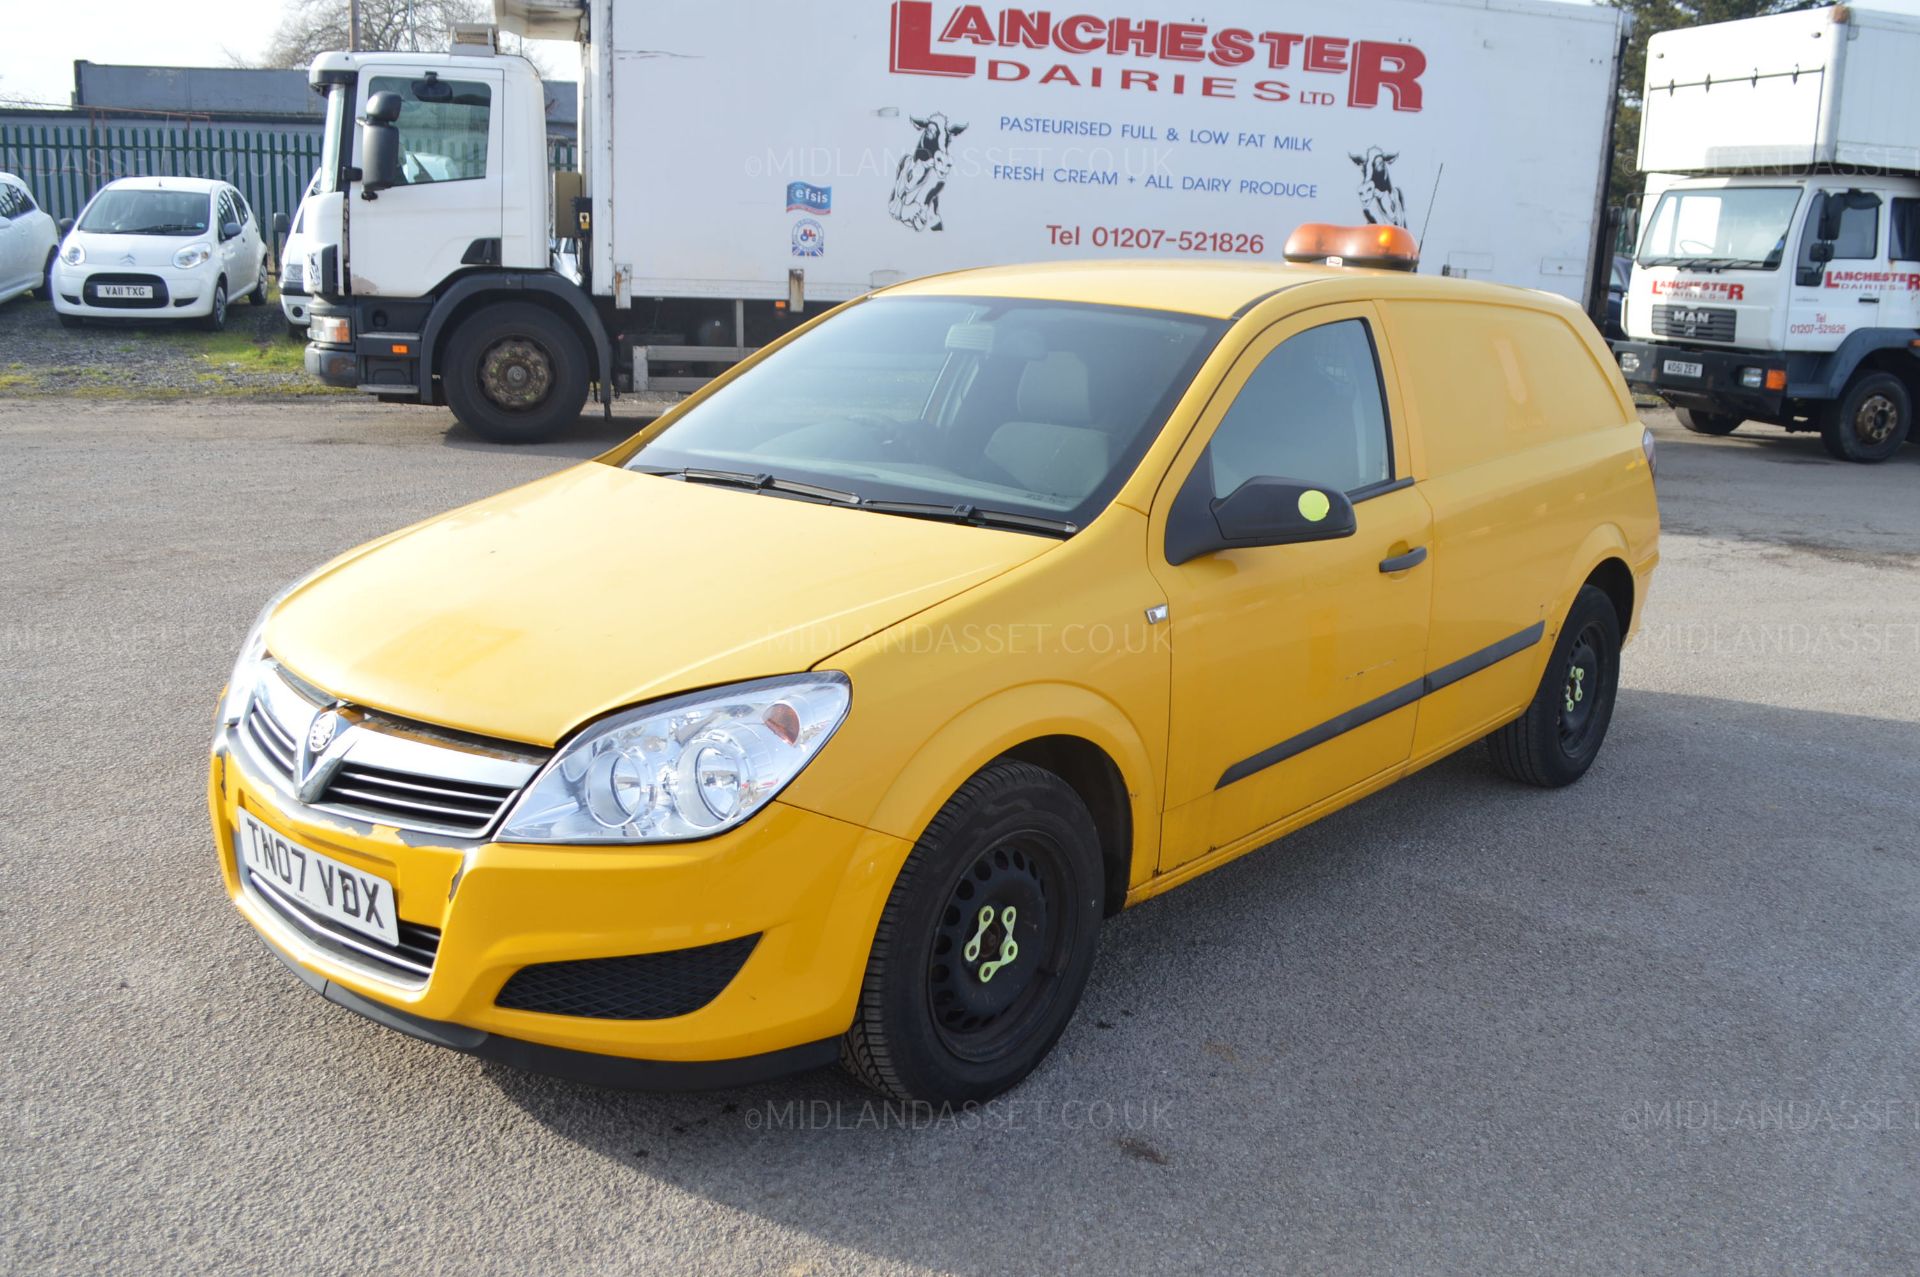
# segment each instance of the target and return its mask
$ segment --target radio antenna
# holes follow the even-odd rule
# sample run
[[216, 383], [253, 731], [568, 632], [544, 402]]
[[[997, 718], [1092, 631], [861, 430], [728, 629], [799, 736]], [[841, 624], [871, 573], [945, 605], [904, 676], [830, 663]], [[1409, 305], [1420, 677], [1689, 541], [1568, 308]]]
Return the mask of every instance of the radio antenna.
[[1437, 193], [1445, 165], [1443, 161], [1437, 171], [1434, 185], [1430, 197], [1429, 205], [1419, 238], [1420, 251], [1424, 253], [1424, 247], [1426, 243], [1426, 234], [1429, 227], [1434, 206], [1437, 201]]

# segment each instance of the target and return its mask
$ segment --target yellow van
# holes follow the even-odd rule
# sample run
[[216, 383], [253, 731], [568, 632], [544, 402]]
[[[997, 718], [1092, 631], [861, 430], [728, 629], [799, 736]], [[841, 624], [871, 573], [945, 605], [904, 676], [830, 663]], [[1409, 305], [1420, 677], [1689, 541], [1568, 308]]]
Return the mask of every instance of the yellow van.
[[802, 326], [601, 458], [370, 543], [307, 576], [264, 609], [231, 676], [213, 745], [209, 797], [224, 884], [241, 913], [297, 975], [330, 1000], [442, 1046], [576, 1078], [641, 1087], [729, 1085], [835, 1060], [891, 1097], [960, 1102], [993, 1095], [1026, 1076], [1065, 1029], [1092, 968], [1100, 922], [1483, 738], [1499, 770], [1532, 785], [1566, 785], [1593, 763], [1614, 708], [1622, 643], [1639, 622], [1658, 553], [1652, 446], [1604, 344], [1576, 307], [1543, 294], [1350, 265], [1079, 263], [962, 272], [887, 288]]

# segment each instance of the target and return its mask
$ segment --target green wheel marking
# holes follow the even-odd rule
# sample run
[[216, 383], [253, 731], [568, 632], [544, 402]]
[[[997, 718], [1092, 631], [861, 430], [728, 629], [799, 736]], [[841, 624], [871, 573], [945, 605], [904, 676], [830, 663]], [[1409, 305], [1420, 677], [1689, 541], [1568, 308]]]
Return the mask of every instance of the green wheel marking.
[[977, 916], [976, 930], [964, 948], [965, 959], [969, 962], [975, 961], [979, 958], [985, 933], [994, 920], [994, 911], [990, 905], [983, 905]]
[[[977, 974], [982, 983], [989, 982], [998, 971], [1014, 962], [1018, 955], [1018, 946], [1013, 937], [1013, 933], [1016, 920], [1016, 908], [1008, 906], [1001, 911], [1000, 918], [1004, 936], [997, 959], [980, 964]], [[982, 910], [983, 917], [990, 921], [992, 917], [991, 906]], [[977, 944], [969, 946], [977, 953]]]
[[1297, 506], [1302, 517], [1310, 522], [1318, 522], [1326, 518], [1331, 508], [1330, 500], [1324, 492], [1310, 489], [1302, 493], [1298, 499]]

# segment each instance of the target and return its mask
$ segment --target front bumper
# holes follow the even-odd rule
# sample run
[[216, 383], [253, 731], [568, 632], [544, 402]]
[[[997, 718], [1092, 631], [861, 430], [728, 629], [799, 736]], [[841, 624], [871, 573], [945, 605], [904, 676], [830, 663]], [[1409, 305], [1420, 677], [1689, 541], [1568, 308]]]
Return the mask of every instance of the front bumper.
[[[138, 267], [89, 262], [75, 268], [57, 260], [53, 272], [54, 307], [59, 313], [82, 317], [108, 319], [158, 319], [203, 317], [212, 311], [214, 285], [220, 273], [205, 265], [184, 271], [173, 267]], [[99, 297], [95, 287], [102, 283], [131, 283], [152, 287], [156, 295], [149, 299], [108, 299]]]
[[[1611, 342], [1611, 348], [1632, 391], [1660, 396], [1676, 406], [1714, 412], [1734, 412], [1753, 417], [1779, 417], [1786, 399], [1784, 387], [1778, 390], [1754, 389], [1741, 385], [1741, 370], [1755, 368], [1784, 375], [1787, 365], [1784, 355], [1759, 351], [1693, 347], [1628, 340]], [[1696, 377], [1667, 371], [1669, 361], [1699, 365], [1702, 373]], [[1628, 364], [1637, 360], [1637, 366], [1629, 372]]]
[[[215, 740], [209, 783], [210, 819], [228, 896], [270, 947], [329, 1000], [424, 1040], [532, 1069], [603, 1083], [663, 1088], [731, 1084], [827, 1062], [851, 1019], [881, 909], [910, 843], [778, 802], [740, 828], [703, 842], [634, 847], [563, 847], [461, 842], [360, 823], [304, 807], [282, 791], [225, 728]], [[400, 921], [440, 931], [428, 975], [410, 980], [357, 960], [290, 922], [245, 876], [237, 855], [236, 828], [242, 809], [294, 841], [390, 881]], [[522, 966], [671, 952], [754, 935], [761, 937], [729, 983], [704, 1006], [663, 1019], [607, 1019], [510, 1009], [495, 1003], [504, 985]]]

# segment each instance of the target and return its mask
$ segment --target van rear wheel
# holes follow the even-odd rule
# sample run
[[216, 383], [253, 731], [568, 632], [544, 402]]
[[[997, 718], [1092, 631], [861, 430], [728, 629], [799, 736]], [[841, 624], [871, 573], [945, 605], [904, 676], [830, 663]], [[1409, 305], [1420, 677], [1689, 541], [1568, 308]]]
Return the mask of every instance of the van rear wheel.
[[1617, 692], [1621, 643], [1620, 620], [1608, 595], [1591, 584], [1582, 586], [1563, 625], [1534, 698], [1524, 714], [1487, 737], [1493, 764], [1512, 780], [1547, 788], [1566, 786], [1582, 777], [1597, 756], [1609, 725]]
[[1730, 434], [1739, 428], [1745, 419], [1733, 414], [1682, 408], [1676, 410], [1676, 415], [1683, 426], [1693, 433], [1710, 436], [1722, 436]]
[[1893, 457], [1911, 432], [1912, 403], [1904, 382], [1893, 374], [1874, 371], [1856, 379], [1838, 401], [1828, 405], [1820, 420], [1822, 442], [1830, 454], [1838, 459], [1861, 463], [1877, 463]]
[[507, 303], [484, 308], [463, 322], [450, 340], [441, 370], [446, 402], [459, 420], [488, 441], [510, 445], [545, 440], [579, 418], [588, 392], [587, 361], [578, 336], [564, 321], [541, 307], [525, 303]]

